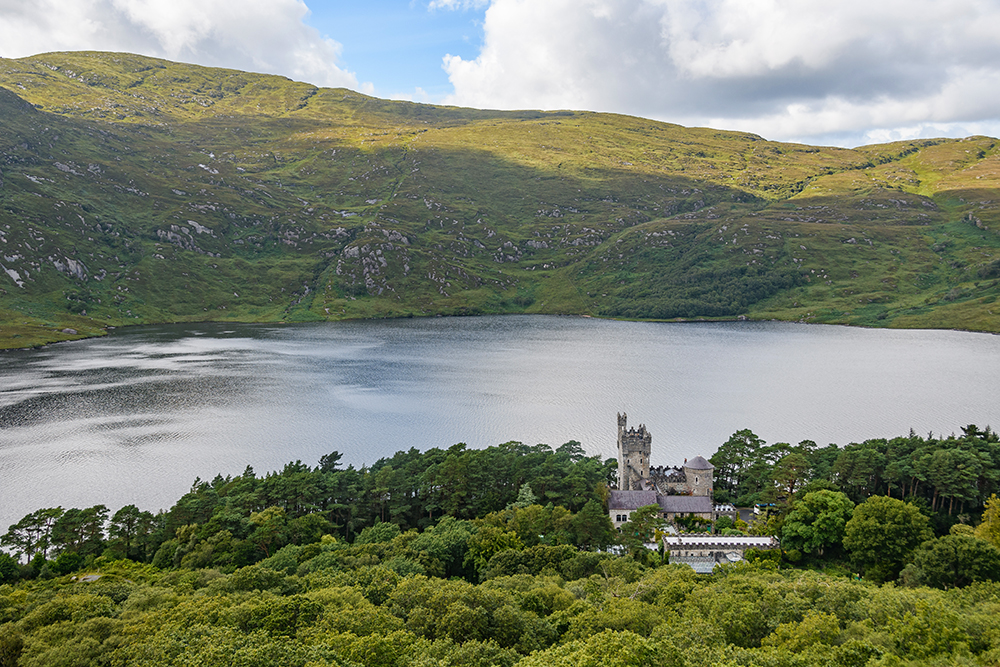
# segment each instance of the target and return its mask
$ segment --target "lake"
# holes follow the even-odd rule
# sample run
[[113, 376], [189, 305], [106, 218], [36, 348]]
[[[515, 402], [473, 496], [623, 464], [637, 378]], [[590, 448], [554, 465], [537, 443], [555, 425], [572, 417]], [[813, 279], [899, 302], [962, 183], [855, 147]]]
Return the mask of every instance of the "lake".
[[188, 324], [121, 329], [106, 337], [0, 354], [0, 530], [41, 506], [84, 507], [104, 502], [113, 512], [129, 502], [152, 511], [168, 507], [199, 478], [240, 474], [248, 464], [260, 475], [297, 459], [314, 466], [322, 454], [340, 450], [345, 464], [366, 465], [401, 449], [447, 447], [460, 442], [479, 448], [512, 440], [557, 445], [578, 439], [589, 453], [615, 457], [616, 412], [628, 412], [630, 426], [644, 423], [653, 435], [653, 465], [675, 465], [696, 454], [708, 457], [736, 430], [748, 428], [769, 443], [813, 440], [822, 445], [917, 433], [951, 433], [970, 423], [1000, 427], [1000, 336], [950, 331], [877, 330], [770, 322], [690, 323], [640, 323], [553, 316], [498, 316], [280, 325], [240, 324]]

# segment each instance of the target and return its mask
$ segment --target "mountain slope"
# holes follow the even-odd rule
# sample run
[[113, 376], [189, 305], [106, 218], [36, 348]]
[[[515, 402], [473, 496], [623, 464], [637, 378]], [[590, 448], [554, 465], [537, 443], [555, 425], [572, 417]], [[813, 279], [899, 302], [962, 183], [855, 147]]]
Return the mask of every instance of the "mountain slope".
[[749, 134], [679, 126], [622, 116], [581, 112], [496, 112], [378, 100], [342, 89], [322, 89], [278, 77], [186, 65], [139, 56], [91, 52], [50, 54], [0, 63], [0, 346], [21, 346], [70, 337], [59, 329], [98, 334], [105, 325], [192, 320], [303, 320], [463, 313], [555, 312], [638, 318], [757, 317], [873, 325], [956, 327], [1000, 332], [1000, 309], [995, 307], [1000, 271], [1000, 146], [995, 139], [921, 140], [847, 150], [770, 142]]

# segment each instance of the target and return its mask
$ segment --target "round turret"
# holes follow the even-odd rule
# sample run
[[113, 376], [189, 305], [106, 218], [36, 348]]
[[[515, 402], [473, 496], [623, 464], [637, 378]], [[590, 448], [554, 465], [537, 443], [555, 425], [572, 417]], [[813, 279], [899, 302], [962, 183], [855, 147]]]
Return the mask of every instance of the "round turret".
[[691, 494], [695, 496], [712, 496], [713, 490], [714, 466], [701, 456], [697, 456], [683, 463], [683, 468]]

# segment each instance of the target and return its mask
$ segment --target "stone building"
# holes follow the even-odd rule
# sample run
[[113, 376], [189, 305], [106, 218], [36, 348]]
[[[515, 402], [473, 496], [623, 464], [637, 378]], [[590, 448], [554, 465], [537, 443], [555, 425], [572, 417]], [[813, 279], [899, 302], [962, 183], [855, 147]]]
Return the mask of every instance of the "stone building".
[[627, 429], [627, 414], [618, 414], [618, 434], [617, 439], [618, 461], [618, 490], [642, 490], [642, 482], [649, 479], [650, 475], [649, 459], [651, 448], [651, 434], [646, 430], [645, 425], [640, 425], [638, 429]]
[[679, 467], [664, 466], [651, 468], [649, 472], [649, 479], [656, 488], [667, 494], [703, 496], [711, 497], [713, 492], [714, 472], [714, 466], [701, 456], [697, 456], [686, 461]]
[[705, 534], [689, 535], [672, 534], [664, 537], [664, 547], [669, 553], [670, 564], [683, 563], [689, 565], [698, 573], [707, 574], [711, 573], [716, 565], [741, 562], [747, 549], [769, 550], [779, 547], [778, 542], [774, 537], [764, 536], [726, 536]]
[[721, 515], [737, 516], [733, 506], [716, 505], [712, 502], [714, 467], [705, 458], [698, 456], [684, 462], [680, 467], [650, 467], [649, 460], [651, 449], [651, 435], [644, 425], [629, 430], [627, 423], [627, 414], [618, 414], [618, 489], [609, 492], [609, 515], [616, 528], [628, 521], [632, 511], [646, 505], [659, 504], [662, 518], [671, 523], [679, 516], [695, 516], [713, 522]]

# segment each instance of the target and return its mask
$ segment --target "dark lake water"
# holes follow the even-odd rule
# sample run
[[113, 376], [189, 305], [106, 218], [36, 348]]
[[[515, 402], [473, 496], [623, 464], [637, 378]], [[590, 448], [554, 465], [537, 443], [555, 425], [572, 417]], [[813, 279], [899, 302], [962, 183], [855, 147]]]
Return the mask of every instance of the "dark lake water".
[[477, 448], [512, 440], [555, 445], [578, 439], [590, 454], [615, 456], [616, 412], [627, 411], [631, 425], [646, 424], [653, 436], [653, 465], [676, 464], [693, 455], [709, 456], [736, 430], [748, 428], [768, 442], [814, 440], [822, 445], [919, 432], [951, 433], [968, 424], [1000, 427], [1000, 336], [946, 331], [873, 330], [783, 323], [632, 323], [568, 317], [510, 316], [287, 325], [173, 325], [120, 330], [104, 338], [0, 354], [0, 531], [33, 509], [50, 506], [81, 507], [103, 502], [113, 510], [131, 502], [151, 511], [169, 507], [198, 478], [240, 473], [248, 463], [261, 475], [297, 458], [313, 466], [323, 454], [338, 449], [353, 466], [369, 464], [400, 449], [446, 447], [462, 441]]

